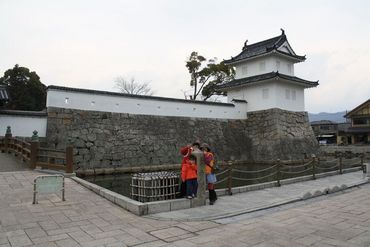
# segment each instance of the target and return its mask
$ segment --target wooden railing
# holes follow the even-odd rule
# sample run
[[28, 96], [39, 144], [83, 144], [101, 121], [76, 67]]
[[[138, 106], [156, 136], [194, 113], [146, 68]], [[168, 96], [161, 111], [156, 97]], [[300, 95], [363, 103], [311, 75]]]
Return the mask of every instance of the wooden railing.
[[1, 152], [6, 153], [11, 153], [20, 158], [24, 162], [28, 164], [30, 169], [35, 169], [36, 167], [40, 167], [46, 169], [63, 170], [67, 173], [73, 173], [73, 147], [69, 146], [64, 150], [60, 150], [45, 148], [40, 147], [38, 140], [38, 138], [34, 138], [34, 140], [30, 142], [27, 142], [23, 140], [12, 137], [11, 133], [7, 133], [5, 137], [0, 138], [0, 148]]

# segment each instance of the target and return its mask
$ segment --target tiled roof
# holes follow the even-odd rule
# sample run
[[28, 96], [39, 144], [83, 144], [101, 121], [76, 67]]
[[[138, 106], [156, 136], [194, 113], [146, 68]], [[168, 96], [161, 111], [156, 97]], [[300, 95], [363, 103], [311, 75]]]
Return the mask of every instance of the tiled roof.
[[242, 52], [236, 56], [224, 61], [227, 64], [233, 63], [241, 60], [258, 56], [266, 54], [271, 52], [275, 52], [279, 54], [291, 57], [301, 61], [303, 61], [306, 59], [305, 56], [300, 56], [293, 54], [288, 53], [278, 50], [279, 47], [287, 41], [287, 37], [282, 29], [282, 34], [279, 36], [269, 39], [256, 43], [249, 45], [245, 45], [243, 48]]
[[329, 120], [320, 120], [318, 121], [313, 121], [309, 123], [312, 125], [337, 125], [337, 123]]
[[358, 106], [349, 112], [345, 115], [344, 116], [345, 118], [349, 118], [360, 109], [365, 106], [369, 103], [370, 103], [370, 99], [368, 99], [368, 100]]
[[216, 88], [222, 91], [222, 89], [229, 88], [237, 87], [253, 83], [256, 83], [272, 79], [277, 79], [279, 78], [298, 83], [303, 85], [306, 87], [315, 87], [318, 85], [318, 81], [310, 81], [306, 80], [293, 76], [282, 74], [278, 72], [272, 72], [264, 74], [243, 78], [234, 80], [224, 84], [220, 85]]
[[0, 101], [4, 101], [9, 100], [9, 95], [5, 87], [0, 85]]

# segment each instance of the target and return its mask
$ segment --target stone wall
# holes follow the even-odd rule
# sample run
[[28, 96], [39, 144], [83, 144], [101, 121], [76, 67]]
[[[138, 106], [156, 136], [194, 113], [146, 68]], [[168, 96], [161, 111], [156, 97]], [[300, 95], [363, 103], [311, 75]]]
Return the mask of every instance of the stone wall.
[[318, 146], [309, 123], [307, 113], [296, 113], [275, 109], [249, 113], [247, 120], [233, 120], [198, 118], [171, 117], [88, 111], [48, 107], [47, 141], [50, 146], [63, 149], [67, 143], [71, 143], [75, 148], [74, 158], [76, 167], [89, 168], [103, 168], [115, 166], [128, 166], [171, 164], [180, 163], [181, 157], [179, 153], [180, 147], [196, 140], [207, 143], [213, 148], [219, 160], [239, 159], [246, 160], [254, 160], [302, 158], [304, 152], [309, 154], [317, 151]]
[[315, 154], [318, 152], [319, 146], [309, 122], [307, 112], [295, 112], [287, 111], [275, 108], [273, 109], [252, 112], [248, 113], [248, 118], [245, 122], [248, 135], [251, 139], [252, 143], [252, 154], [251, 158], [255, 160], [287, 159], [299, 159], [303, 158], [304, 154]]

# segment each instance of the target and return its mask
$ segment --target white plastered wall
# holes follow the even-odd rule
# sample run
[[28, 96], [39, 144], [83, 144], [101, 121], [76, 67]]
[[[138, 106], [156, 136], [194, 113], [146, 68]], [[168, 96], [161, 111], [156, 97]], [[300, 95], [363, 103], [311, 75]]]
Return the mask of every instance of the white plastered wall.
[[[253, 111], [264, 110], [274, 108], [279, 108], [284, 110], [295, 111], [304, 111], [304, 88], [290, 83], [287, 83], [282, 80], [273, 80], [263, 83], [253, 84], [241, 88], [228, 91], [228, 101], [230, 102], [234, 99], [247, 100], [247, 112]], [[286, 96], [286, 92], [287, 88], [289, 91], [289, 100]], [[295, 101], [293, 98], [293, 91], [295, 91]]]
[[14, 115], [10, 115], [0, 114], [0, 136], [5, 136], [7, 126], [11, 126], [12, 135], [22, 137], [31, 137], [34, 130], [38, 131], [38, 137], [45, 137], [46, 133], [47, 117], [45, 116], [32, 116]]
[[186, 117], [209, 118], [236, 119], [246, 119], [246, 103], [220, 104], [209, 104], [185, 102], [162, 99], [150, 98], [142, 98], [122, 96], [70, 91], [66, 90], [52, 89], [48, 89], [47, 96], [47, 107], [53, 107], [82, 110], [95, 111], [111, 112], [135, 114], [166, 116]]
[[[273, 55], [275, 56], [267, 56], [239, 63], [234, 65], [236, 73], [235, 78], [238, 79], [257, 75], [262, 74], [279, 71], [281, 73], [288, 75], [294, 76], [294, 63], [287, 59], [281, 56]], [[264, 63], [264, 69], [261, 68], [261, 63]], [[245, 70], [242, 69], [246, 66], [247, 69]], [[278, 60], [280, 64], [278, 68]]]

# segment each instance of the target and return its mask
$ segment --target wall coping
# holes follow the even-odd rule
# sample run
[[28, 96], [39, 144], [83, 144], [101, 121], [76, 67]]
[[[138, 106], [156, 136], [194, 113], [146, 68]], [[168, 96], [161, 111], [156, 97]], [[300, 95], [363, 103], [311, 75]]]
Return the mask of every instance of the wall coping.
[[39, 117], [47, 117], [47, 113], [46, 110], [42, 111], [30, 111], [12, 110], [0, 110], [0, 115], [7, 115], [22, 116]]
[[59, 86], [51, 85], [47, 87], [47, 91], [49, 90], [53, 90], [71, 92], [75, 92], [89, 94], [103, 95], [134, 98], [139, 99], [157, 100], [164, 101], [187, 103], [193, 104], [214, 105], [231, 107], [235, 107], [235, 105], [231, 103], [214, 102], [202, 101], [184, 100], [186, 99], [171, 98], [165, 97], [153, 96], [137, 95], [121, 93], [116, 92], [104, 91], [88, 89], [75, 88]]

